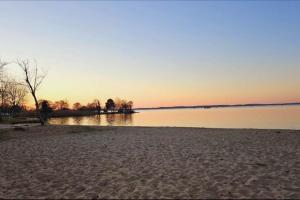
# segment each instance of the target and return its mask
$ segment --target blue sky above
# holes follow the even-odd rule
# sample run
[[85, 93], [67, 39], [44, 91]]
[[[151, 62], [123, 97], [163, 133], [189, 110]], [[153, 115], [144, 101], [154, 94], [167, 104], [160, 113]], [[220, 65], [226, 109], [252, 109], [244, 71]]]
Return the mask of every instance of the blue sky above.
[[[99, 96], [104, 99], [108, 97], [121, 97], [134, 100], [139, 106], [152, 106], [182, 104], [232, 103], [294, 101], [300, 101], [300, 83], [299, 79], [300, 71], [300, 22], [300, 2], [296, 1], [144, 1], [66, 1], [60, 2], [38, 1], [26, 2], [17, 1], [13, 2], [0, 2], [0, 26], [0, 56], [4, 59], [12, 60], [16, 58], [35, 58], [48, 72], [48, 77], [40, 93], [43, 98], [66, 98], [72, 101], [87, 101]], [[85, 96], [77, 93], [83, 91]]]

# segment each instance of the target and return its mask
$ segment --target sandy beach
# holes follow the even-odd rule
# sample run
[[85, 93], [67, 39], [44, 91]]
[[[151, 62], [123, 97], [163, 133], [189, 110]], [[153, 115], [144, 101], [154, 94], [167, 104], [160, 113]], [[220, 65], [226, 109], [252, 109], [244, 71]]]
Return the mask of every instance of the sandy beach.
[[221, 129], [189, 128], [158, 128], [136, 127], [104, 127], [60, 126], [49, 125], [44, 127], [27, 127], [23, 130], [4, 129], [0, 130], [0, 198], [296, 198], [300, 199], [300, 131], [292, 130]]

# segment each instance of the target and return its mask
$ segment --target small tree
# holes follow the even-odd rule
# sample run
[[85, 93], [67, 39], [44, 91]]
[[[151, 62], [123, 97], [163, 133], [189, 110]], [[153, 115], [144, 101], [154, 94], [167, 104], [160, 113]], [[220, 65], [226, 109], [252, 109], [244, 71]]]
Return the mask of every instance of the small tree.
[[27, 91], [25, 86], [19, 83], [15, 80], [14, 79], [10, 79], [7, 83], [8, 84], [7, 89], [7, 93], [9, 105], [12, 107], [16, 106], [20, 106], [23, 102], [24, 104], [26, 93], [27, 95]]
[[121, 99], [121, 103], [120, 106], [118, 110], [119, 113], [132, 113], [132, 109], [133, 103], [132, 101], [122, 100]]
[[116, 97], [114, 101], [115, 105], [115, 109], [118, 110], [122, 108], [122, 98], [121, 100], [118, 96], [117, 99]]
[[97, 111], [98, 115], [99, 113], [100, 115], [101, 109], [100, 101], [98, 99], [94, 99], [93, 102], [87, 104], [86, 106], [88, 110], [93, 111]]
[[0, 96], [1, 100], [0, 104], [2, 105], [0, 105], [2, 110], [6, 107], [8, 106], [8, 89], [9, 85], [7, 80], [3, 77], [2, 77], [0, 85]]
[[5, 82], [4, 69], [5, 66], [9, 64], [10, 63], [3, 61], [0, 57], [0, 99], [1, 97], [0, 106], [0, 122], [2, 119], [2, 112], [6, 110], [7, 112], [7, 82]]
[[98, 114], [100, 114], [101, 110], [101, 105], [99, 100], [97, 99], [95, 99], [94, 102], [97, 113]]
[[41, 118], [43, 118], [43, 121], [46, 122], [48, 120], [49, 116], [49, 115], [52, 111], [52, 110], [48, 102], [49, 101], [43, 100], [41, 104], [41, 109], [40, 114], [41, 112]]
[[53, 112], [53, 102], [49, 100], [45, 99], [41, 99], [38, 101], [39, 105], [39, 109], [43, 108], [42, 107], [43, 102], [46, 101], [49, 107], [49, 109], [50, 107]]
[[[8, 85], [6, 79], [5, 81], [4, 72], [4, 66], [8, 65], [8, 63], [3, 61], [0, 57], [0, 88], [1, 108], [5, 107], [7, 98], [7, 89]], [[0, 117], [1, 119], [1, 115]]]
[[73, 104], [73, 110], [80, 110], [82, 107], [80, 103], [78, 102], [77, 102]]
[[17, 63], [20, 67], [24, 73], [24, 77], [25, 83], [27, 86], [33, 98], [35, 103], [36, 113], [40, 121], [41, 125], [44, 125], [45, 122], [42, 116], [41, 115], [39, 108], [37, 95], [36, 93], [39, 87], [44, 79], [46, 75], [45, 73], [40, 73], [38, 70], [37, 64], [36, 61], [34, 67], [33, 67], [30, 65], [29, 60], [18, 60]]
[[54, 102], [53, 108], [56, 110], [68, 110], [69, 108], [69, 104], [67, 100], [62, 100]]
[[106, 105], [106, 109], [109, 111], [111, 111], [115, 110], [115, 104], [113, 100], [112, 99], [108, 99], [105, 105]]
[[128, 103], [127, 101], [127, 104], [129, 111], [132, 111], [133, 103], [133, 101], [129, 101]]

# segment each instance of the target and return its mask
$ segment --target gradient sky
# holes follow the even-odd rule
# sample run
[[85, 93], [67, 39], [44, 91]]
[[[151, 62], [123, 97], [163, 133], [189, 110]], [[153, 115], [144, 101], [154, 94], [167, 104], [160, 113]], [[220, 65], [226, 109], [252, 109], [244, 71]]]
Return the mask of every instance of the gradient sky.
[[[72, 103], [78, 101], [85, 103], [99, 97], [103, 104], [108, 97], [119, 97], [134, 101], [136, 107], [169, 106], [177, 105], [290, 102], [300, 101], [300, 1], [184, 1], [104, 1], [24, 2], [19, 1], [11, 2], [0, 2], [0, 57], [11, 62], [17, 58], [34, 58], [49, 73], [38, 93], [40, 97], [52, 100], [67, 99]], [[10, 73], [18, 74], [16, 66], [10, 65]]]

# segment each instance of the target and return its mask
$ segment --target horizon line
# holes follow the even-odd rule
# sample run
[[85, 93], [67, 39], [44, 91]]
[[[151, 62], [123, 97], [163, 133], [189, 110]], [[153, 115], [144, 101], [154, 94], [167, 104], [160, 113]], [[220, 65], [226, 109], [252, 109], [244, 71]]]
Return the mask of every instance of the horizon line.
[[185, 105], [169, 106], [148, 107], [144, 107], [134, 108], [134, 110], [152, 109], [165, 109], [182, 108], [208, 108], [225, 107], [239, 107], [256, 106], [275, 106], [292, 105], [300, 105], [300, 102], [288, 102], [284, 103], [255, 103], [237, 104], [217, 104], [199, 105], [193, 105], [189, 106]]

